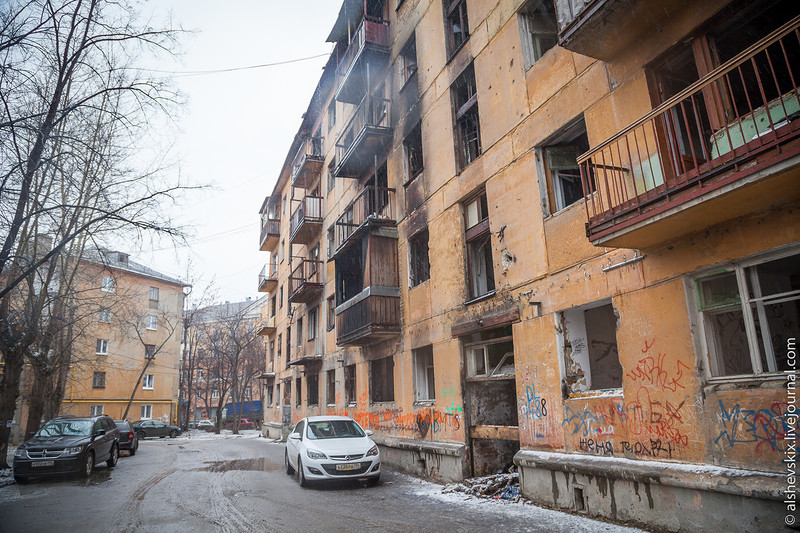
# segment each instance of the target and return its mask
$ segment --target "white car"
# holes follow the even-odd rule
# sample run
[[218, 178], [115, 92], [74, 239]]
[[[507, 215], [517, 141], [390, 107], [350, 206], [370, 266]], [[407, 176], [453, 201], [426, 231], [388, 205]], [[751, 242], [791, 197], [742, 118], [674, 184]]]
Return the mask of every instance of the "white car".
[[343, 416], [315, 416], [305, 418], [298, 422], [289, 436], [286, 445], [285, 464], [287, 474], [292, 475], [297, 470], [301, 486], [308, 486], [309, 481], [339, 479], [366, 479], [373, 485], [378, 483], [380, 475], [380, 453], [378, 447], [369, 437], [373, 431], [365, 431], [351, 418]]

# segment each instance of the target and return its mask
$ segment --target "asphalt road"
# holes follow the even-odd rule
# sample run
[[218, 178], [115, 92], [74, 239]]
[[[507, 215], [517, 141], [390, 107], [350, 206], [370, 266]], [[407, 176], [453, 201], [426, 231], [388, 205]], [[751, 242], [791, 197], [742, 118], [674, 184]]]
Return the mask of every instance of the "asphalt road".
[[68, 477], [35, 481], [25, 485], [13, 484], [0, 488], [0, 533], [40, 532], [146, 532], [339, 531], [415, 531], [548, 531], [633, 531], [605, 523], [527, 505], [471, 499], [466, 501], [463, 495], [442, 495], [440, 486], [384, 469], [379, 487], [370, 487], [357, 481], [302, 489], [283, 469], [284, 445], [259, 438], [235, 438], [212, 440], [180, 438], [143, 441], [136, 456], [128, 458], [125, 453], [113, 470], [100, 464], [90, 479], [82, 480]]

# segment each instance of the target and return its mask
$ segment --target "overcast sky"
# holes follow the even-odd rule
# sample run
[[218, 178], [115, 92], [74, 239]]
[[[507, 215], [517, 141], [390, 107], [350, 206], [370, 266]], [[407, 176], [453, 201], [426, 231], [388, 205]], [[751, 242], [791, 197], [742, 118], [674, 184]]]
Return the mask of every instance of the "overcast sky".
[[179, 62], [163, 63], [156, 68], [177, 72], [175, 82], [189, 100], [178, 127], [182, 130], [175, 141], [175, 149], [181, 160], [181, 175], [195, 183], [213, 183], [214, 191], [191, 194], [175, 212], [180, 221], [195, 228], [190, 249], [145, 250], [136, 256], [157, 270], [184, 279], [187, 261], [191, 260], [193, 270], [203, 278], [194, 284], [199, 289], [214, 277], [220, 300], [240, 301], [249, 296], [257, 297], [257, 277], [269, 254], [258, 250], [260, 232], [258, 212], [265, 196], [271, 192], [287, 153], [326, 61], [324, 57], [277, 66], [216, 74], [188, 75], [181, 73], [241, 67], [286, 61], [329, 53], [332, 48], [325, 40], [332, 27], [341, 4], [338, 0], [233, 0], [225, 2], [202, 0], [158, 0], [156, 9], [171, 9], [175, 19], [185, 28], [197, 31], [183, 40], [183, 54]]

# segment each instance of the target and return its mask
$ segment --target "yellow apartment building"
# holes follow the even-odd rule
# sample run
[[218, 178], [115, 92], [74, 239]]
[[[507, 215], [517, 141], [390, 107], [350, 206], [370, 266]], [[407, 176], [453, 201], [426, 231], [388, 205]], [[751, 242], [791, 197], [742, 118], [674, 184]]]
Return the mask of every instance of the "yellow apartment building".
[[455, 480], [517, 467], [524, 496], [548, 506], [671, 530], [780, 530], [787, 496], [785, 462], [796, 436], [795, 345], [800, 317], [800, 120], [800, 6], [790, 1], [515, 0], [345, 0], [328, 38], [335, 45], [273, 189], [261, 208], [260, 249], [270, 253], [258, 285], [271, 299], [262, 316], [267, 345], [265, 433], [278, 436], [304, 415], [347, 414], [374, 431], [385, 461], [432, 480]]

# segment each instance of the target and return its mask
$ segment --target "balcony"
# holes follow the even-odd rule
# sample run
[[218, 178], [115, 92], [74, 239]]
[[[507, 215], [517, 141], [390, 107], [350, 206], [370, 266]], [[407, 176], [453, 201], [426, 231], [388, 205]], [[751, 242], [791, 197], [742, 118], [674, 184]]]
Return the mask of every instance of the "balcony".
[[276, 318], [273, 316], [266, 321], [262, 323], [260, 327], [256, 331], [256, 335], [268, 336], [274, 334], [276, 330]]
[[400, 335], [400, 289], [385, 287], [367, 287], [357, 296], [345, 302], [336, 308], [336, 343], [341, 346], [348, 345], [363, 345], [370, 344], [383, 339]]
[[289, 302], [294, 303], [308, 303], [319, 299], [323, 291], [322, 272], [324, 264], [321, 260], [299, 259], [299, 264], [292, 272], [289, 281]]
[[637, 248], [653, 246], [796, 197], [800, 175], [800, 96], [796, 82], [800, 81], [798, 29], [800, 22], [799, 16], [711, 72], [617, 134], [578, 158], [583, 183], [587, 216], [587, 235], [593, 245]]
[[392, 141], [392, 130], [390, 116], [390, 109], [391, 101], [385, 98], [367, 95], [361, 101], [350, 120], [344, 128], [336, 144], [336, 158], [337, 164], [334, 170], [335, 177], [343, 177], [356, 178], [361, 177], [374, 167], [375, 157], [383, 154]]
[[275, 249], [280, 237], [280, 196], [268, 196], [264, 201], [260, 210], [261, 222], [260, 241], [260, 251], [270, 251]]
[[314, 196], [306, 196], [300, 200], [298, 205], [293, 211], [290, 223], [290, 241], [294, 244], [309, 244], [315, 241], [318, 237], [322, 228], [323, 218], [323, 198]]
[[390, 48], [389, 22], [378, 18], [365, 16], [356, 30], [337, 68], [337, 77], [339, 84], [335, 97], [339, 101], [356, 105], [368, 91], [369, 86], [386, 67], [388, 63]]
[[277, 262], [272, 261], [267, 265], [265, 265], [259, 275], [258, 282], [258, 292], [273, 292], [278, 283], [277, 268]]
[[337, 220], [335, 226], [335, 248], [334, 257], [353, 239], [357, 238], [370, 226], [376, 227], [381, 226], [386, 226], [396, 239], [396, 222], [394, 212], [395, 197], [394, 197], [395, 189], [383, 187], [367, 186], [359, 194], [344, 210], [342, 214]]
[[323, 137], [305, 136], [302, 141], [301, 145], [296, 154], [292, 166], [292, 186], [305, 189], [311, 188], [320, 176], [324, 160], [323, 147]]

